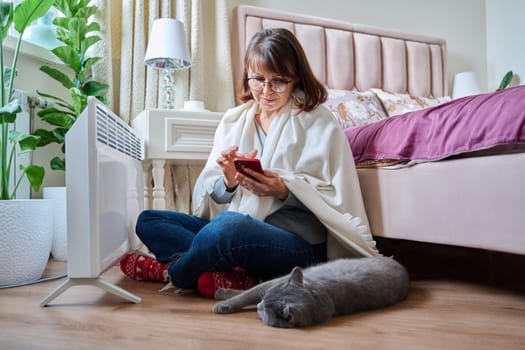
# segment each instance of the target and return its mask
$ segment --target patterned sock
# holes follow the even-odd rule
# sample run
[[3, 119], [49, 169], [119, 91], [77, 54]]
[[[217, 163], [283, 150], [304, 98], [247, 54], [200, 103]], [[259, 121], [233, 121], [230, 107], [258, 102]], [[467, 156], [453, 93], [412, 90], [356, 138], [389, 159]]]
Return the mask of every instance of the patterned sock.
[[120, 262], [121, 271], [130, 278], [136, 280], [147, 280], [167, 282], [168, 278], [167, 270], [168, 264], [164, 264], [159, 262], [153, 258], [139, 254], [127, 254]]
[[220, 288], [224, 288], [242, 290], [246, 290], [256, 285], [260, 282], [240, 269], [235, 269], [228, 272], [206, 272], [201, 275], [198, 280], [198, 289], [201, 294], [209, 298], [213, 298], [216, 291]]

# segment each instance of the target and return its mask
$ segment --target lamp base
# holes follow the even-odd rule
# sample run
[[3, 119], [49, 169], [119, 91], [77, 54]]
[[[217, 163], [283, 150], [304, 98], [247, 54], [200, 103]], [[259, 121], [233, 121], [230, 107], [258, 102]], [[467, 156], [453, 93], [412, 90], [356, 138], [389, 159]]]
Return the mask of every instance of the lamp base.
[[163, 68], [162, 71], [162, 76], [163, 80], [162, 87], [165, 95], [164, 108], [167, 109], [173, 109], [174, 107], [175, 86], [172, 74], [173, 70], [169, 68]]

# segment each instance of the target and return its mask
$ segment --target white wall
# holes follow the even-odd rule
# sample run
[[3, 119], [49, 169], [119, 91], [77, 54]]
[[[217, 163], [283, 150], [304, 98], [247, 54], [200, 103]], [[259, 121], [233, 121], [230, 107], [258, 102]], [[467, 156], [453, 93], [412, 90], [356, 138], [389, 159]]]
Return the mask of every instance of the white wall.
[[488, 84], [489, 90], [496, 90], [502, 78], [507, 71], [512, 70], [515, 75], [512, 84], [513, 85], [525, 84], [525, 0], [486, 0], [487, 36], [487, 66]]

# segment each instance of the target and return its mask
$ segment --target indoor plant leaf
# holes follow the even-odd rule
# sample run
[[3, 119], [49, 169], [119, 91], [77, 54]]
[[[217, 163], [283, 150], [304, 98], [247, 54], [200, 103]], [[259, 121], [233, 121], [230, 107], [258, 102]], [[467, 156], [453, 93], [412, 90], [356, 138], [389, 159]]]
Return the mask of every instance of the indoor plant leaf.
[[73, 106], [72, 106], [61, 98], [59, 97], [37, 91], [38, 95], [42, 96], [43, 97], [55, 100], [55, 104], [68, 110], [70, 114], [74, 116], [74, 110]]
[[[64, 138], [68, 130], [87, 106], [87, 96], [94, 96], [103, 103], [108, 104], [107, 99], [103, 96], [109, 89], [109, 85], [93, 80], [92, 68], [98, 62], [103, 58], [96, 56], [88, 56], [87, 50], [102, 39], [98, 34], [100, 30], [100, 24], [90, 18], [98, 12], [98, 6], [87, 6], [93, 0], [56, 0], [54, 7], [64, 14], [64, 17], [56, 17], [53, 21], [56, 27], [57, 39], [65, 44], [50, 50], [58, 58], [72, 71], [71, 75], [53, 68], [40, 68], [47, 74], [60, 82], [68, 91], [72, 102], [69, 103], [62, 99], [47, 93], [37, 92], [41, 96], [55, 100], [54, 110], [48, 109], [37, 114], [43, 121], [57, 127], [51, 130], [64, 152]], [[51, 160], [53, 169], [63, 169], [65, 165], [58, 165], [61, 158], [56, 157]], [[46, 140], [42, 140], [41, 143], [54, 140], [46, 133]]]
[[21, 107], [19, 101], [15, 99], [10, 102], [4, 106], [0, 107], [0, 123], [13, 123], [16, 119], [16, 114], [20, 112], [21, 112]]
[[94, 44], [100, 41], [101, 39], [100, 37], [96, 36], [87, 36], [83, 41], [83, 51], [84, 53]]
[[65, 159], [58, 157], [54, 157], [50, 162], [50, 166], [52, 170], [65, 170]]
[[[11, 165], [13, 161], [17, 144], [22, 152], [27, 152], [35, 149], [40, 137], [38, 136], [24, 135], [10, 130], [10, 123], [16, 120], [16, 113], [20, 111], [20, 106], [17, 100], [12, 100], [12, 94], [14, 90], [14, 82], [22, 38], [26, 28], [37, 19], [45, 15], [53, 4], [53, 0], [23, 0], [13, 9], [12, 5], [5, 5], [5, 1], [0, 3], [0, 18], [1, 30], [0, 37], [3, 49], [7, 33], [6, 28], [13, 23], [16, 30], [20, 35], [16, 42], [10, 72], [3, 68], [3, 50], [0, 49], [0, 82], [2, 89], [0, 95], [1, 104], [0, 111], [0, 200], [9, 200], [14, 198], [18, 187], [25, 175], [33, 188], [39, 188], [44, 175], [43, 169], [39, 170], [35, 165], [24, 169], [30, 169], [29, 174], [24, 170], [22, 176], [15, 180], [15, 186], [10, 190]], [[37, 169], [34, 173], [32, 169]]]
[[22, 165], [20, 165], [20, 169], [24, 172], [28, 179], [34, 191], [36, 192], [40, 191], [40, 190], [43, 180], [45, 173], [45, 169], [43, 168], [45, 167], [32, 165], [25, 167]]
[[500, 90], [507, 88], [511, 81], [512, 81], [513, 75], [513, 71], [508, 71], [504, 76], [497, 90], [497, 91]]
[[40, 137], [40, 139], [38, 143], [38, 147], [42, 147], [48, 144], [53, 143], [58, 143], [58, 139], [55, 136], [53, 132], [45, 129], [36, 129], [32, 134]]
[[26, 0], [21, 3], [15, 8], [14, 17], [14, 22], [15, 28], [19, 33], [23, 33], [25, 29], [30, 23], [43, 16], [44, 16], [52, 5], [54, 0]]
[[6, 2], [2, 1], [1, 3], [0, 1], [0, 32], [1, 38], [2, 40], [7, 37], [9, 29], [12, 23], [13, 19], [13, 6], [12, 2]]
[[44, 121], [50, 124], [55, 126], [66, 127], [68, 128], [72, 126], [75, 120], [72, 116], [64, 112], [58, 110], [54, 109], [47, 109], [50, 111], [46, 113], [40, 113], [39, 111], [39, 117]]
[[59, 70], [48, 66], [43, 66], [39, 68], [41, 69], [40, 70], [57, 81], [61, 83], [62, 85], [68, 89], [75, 86], [71, 79], [65, 74]]
[[79, 70], [81, 66], [79, 60], [77, 53], [71, 47], [67, 46], [60, 46], [51, 50], [60, 60], [68, 66], [74, 71], [75, 71]]
[[84, 86], [84, 93], [89, 96], [96, 96], [104, 94], [108, 90], [109, 86], [106, 84], [101, 83], [96, 81], [88, 81]]
[[21, 153], [24, 153], [32, 151], [36, 149], [38, 142], [40, 139], [40, 137], [35, 135], [30, 135], [24, 134], [14, 130], [9, 131], [9, 139], [13, 142], [17, 142], [19, 145]]

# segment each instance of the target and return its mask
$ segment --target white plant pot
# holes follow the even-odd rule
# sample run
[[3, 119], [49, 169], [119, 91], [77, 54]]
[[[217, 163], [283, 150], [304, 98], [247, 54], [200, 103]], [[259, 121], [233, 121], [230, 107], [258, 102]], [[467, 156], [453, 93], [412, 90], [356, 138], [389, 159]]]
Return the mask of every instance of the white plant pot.
[[44, 199], [27, 199], [23, 200], [0, 200], [0, 285], [6, 285], [30, 282], [40, 279], [48, 262], [52, 243], [53, 229], [52, 202]]
[[51, 254], [55, 260], [63, 261], [67, 261], [67, 211], [66, 190], [66, 186], [60, 187], [43, 187], [43, 198], [53, 201], [53, 218], [54, 222], [53, 235], [53, 241], [51, 249]]

